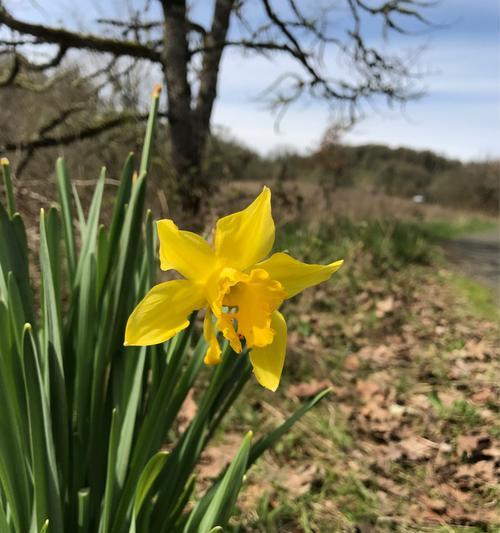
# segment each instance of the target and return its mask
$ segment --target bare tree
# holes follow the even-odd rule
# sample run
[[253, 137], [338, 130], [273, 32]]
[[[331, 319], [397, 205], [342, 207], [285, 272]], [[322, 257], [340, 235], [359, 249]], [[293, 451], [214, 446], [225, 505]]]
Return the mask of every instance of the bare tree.
[[[192, 10], [188, 0], [155, 0], [162, 9], [151, 9], [152, 0], [147, 0], [142, 9], [132, 12], [126, 20], [108, 19], [96, 21], [106, 32], [82, 33], [21, 20], [0, 1], [0, 27], [9, 28], [9, 38], [1, 40], [0, 55], [10, 57], [10, 67], [0, 80], [0, 86], [22, 85], [22, 72], [44, 72], [58, 67], [71, 49], [107, 55], [113, 61], [127, 57], [130, 65], [137, 60], [159, 65], [163, 73], [168, 101], [167, 115], [170, 131], [171, 162], [178, 177], [181, 195], [188, 210], [197, 211], [200, 193], [207, 185], [201, 170], [201, 162], [209, 133], [223, 51], [229, 47], [271, 58], [279, 53], [291, 59], [292, 70], [280, 73], [276, 80], [263, 94], [280, 113], [303, 95], [325, 101], [346, 112], [349, 121], [354, 121], [359, 115], [363, 103], [378, 96], [386, 96], [389, 102], [403, 102], [415, 96], [413, 64], [400, 54], [392, 55], [384, 51], [384, 47], [366, 36], [366, 23], [378, 22], [383, 35], [391, 32], [405, 34], [417, 24], [429, 25], [423, 13], [435, 2], [420, 0], [279, 0], [213, 0], [211, 23], [206, 26], [191, 18]], [[121, 124], [130, 118], [130, 110], [124, 109], [124, 113], [78, 131], [68, 133], [63, 140], [68, 143], [82, 135], [91, 136]], [[47, 128], [38, 138], [20, 140], [15, 144], [27, 151], [57, 143]], [[44, 63], [28, 60], [27, 47], [31, 50], [48, 45], [56, 46], [55, 54]], [[343, 58], [344, 69], [336, 68], [333, 57]], [[162, 13], [157, 19], [152, 18], [151, 12]]]

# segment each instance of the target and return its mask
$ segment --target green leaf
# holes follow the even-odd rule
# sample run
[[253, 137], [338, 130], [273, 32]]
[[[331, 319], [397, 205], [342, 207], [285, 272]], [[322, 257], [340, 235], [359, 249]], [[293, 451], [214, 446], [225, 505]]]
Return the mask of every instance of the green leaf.
[[90, 208], [88, 217], [85, 228], [82, 234], [82, 245], [75, 278], [75, 285], [79, 285], [82, 274], [82, 270], [89, 254], [96, 254], [98, 230], [99, 228], [99, 220], [105, 183], [106, 175], [106, 168], [103, 167], [100, 174], [95, 190]]
[[252, 432], [248, 432], [244, 439], [241, 446], [222, 479], [218, 481], [215, 490], [204, 496], [198, 503], [192, 512], [188, 521], [184, 529], [185, 533], [196, 531], [199, 533], [207, 533], [217, 526], [225, 527], [233, 512], [236, 501], [247, 467], [252, 436]]
[[31, 466], [33, 473], [34, 496], [36, 523], [39, 528], [43, 526], [47, 517], [51, 518], [55, 531], [62, 531], [62, 510], [57, 471], [56, 457], [53, 438], [50, 410], [42, 378], [37, 351], [30, 325], [25, 325], [23, 361], [24, 369], [25, 391], [28, 402], [28, 414], [31, 444]]
[[[135, 496], [133, 509], [129, 532], [130, 533], [136, 533], [137, 529], [137, 518], [145, 501], [146, 497], [158, 475], [164, 466], [167, 453], [165, 452], [159, 452], [151, 458], [146, 465], [139, 479]], [[147, 530], [150, 530], [149, 526]]]
[[33, 301], [29, 279], [28, 253], [25, 229], [19, 214], [15, 213], [11, 221], [1, 202], [0, 204], [0, 295], [5, 301], [7, 292], [7, 278], [10, 271], [14, 275], [21, 297], [22, 306], [25, 318], [25, 321], [34, 319]]
[[63, 229], [69, 275], [72, 282], [76, 271], [76, 248], [73, 227], [73, 216], [71, 204], [71, 188], [66, 166], [63, 159], [59, 158], [56, 163], [56, 179], [57, 187], [61, 208], [63, 224]]
[[118, 486], [122, 489], [130, 461], [130, 455], [132, 447], [137, 414], [140, 403], [143, 383], [143, 375], [146, 353], [146, 348], [143, 347], [138, 350], [139, 354], [129, 354], [129, 359], [126, 363], [130, 366], [130, 371], [128, 376], [124, 377], [124, 398], [122, 412], [125, 412], [124, 417], [120, 432], [119, 446], [118, 446], [116, 462], [116, 477]]
[[[0, 362], [0, 436], [0, 493], [3, 499], [8, 505], [12, 530], [19, 532], [28, 531], [32, 505], [32, 491], [27, 466], [26, 457], [30, 451], [26, 408], [24, 402], [24, 387], [21, 363], [17, 347], [9, 337], [1, 335], [2, 343]], [[9, 328], [9, 316], [4, 303], [0, 301], [0, 334]]]
[[107, 533], [109, 530], [109, 525], [113, 510], [113, 505], [116, 486], [116, 476], [115, 471], [116, 457], [119, 440], [119, 421], [117, 409], [113, 409], [110, 435], [108, 451], [108, 457], [106, 483], [104, 499], [102, 512], [99, 529], [99, 533]]
[[11, 529], [7, 520], [7, 518], [6, 514], [2, 500], [2, 498], [0, 498], [0, 531], [3, 532], [7, 533], [12, 530]]
[[160, 91], [158, 87], [154, 88], [152, 97], [149, 115], [144, 142], [139, 175], [148, 173], [150, 164], [157, 119], [159, 104]]
[[3, 176], [4, 186], [7, 202], [7, 209], [11, 219], [16, 211], [15, 197], [14, 196], [12, 181], [11, 172], [9, 161], [6, 158], [2, 158], [1, 163]]
[[319, 393], [313, 398], [300, 407], [295, 413], [282, 424], [268, 435], [263, 437], [252, 446], [249, 457], [248, 464], [250, 466], [269, 448], [273, 446], [277, 440], [283, 436], [298, 420], [322, 400], [327, 394], [331, 392], [332, 388], [327, 388]]
[[98, 238], [96, 260], [97, 265], [96, 282], [96, 299], [99, 300], [106, 280], [106, 276], [108, 268], [110, 256], [109, 253], [109, 243], [107, 231], [102, 224], [99, 229]]
[[61, 375], [64, 375], [63, 356], [63, 341], [60, 310], [60, 296], [57, 292], [58, 285], [57, 274], [54, 270], [55, 261], [53, 259], [55, 251], [50, 245], [54, 236], [49, 237], [44, 209], [42, 209], [40, 215], [40, 266], [42, 277], [43, 302], [44, 325], [43, 330], [45, 334], [44, 343], [45, 351], [43, 364], [46, 368], [48, 356], [48, 346], [50, 342], [53, 346], [56, 354], [60, 369]]
[[73, 183], [72, 187], [72, 192], [77, 214], [78, 223], [80, 235], [82, 235], [86, 232], [87, 223], [78, 191], [75, 185]]
[[139, 513], [146, 497], [154, 482], [165, 464], [165, 461], [167, 457], [167, 452], [160, 451], [151, 458], [146, 465], [139, 479], [134, 500], [133, 512], [136, 517]]
[[90, 507], [89, 488], [78, 490], [78, 518], [77, 516], [78, 533], [89, 533], [90, 527]]
[[134, 156], [130, 152], [122, 170], [120, 183], [115, 200], [109, 234], [110, 250], [111, 257], [115, 253], [119, 238], [121, 229], [125, 215], [126, 207], [130, 200], [134, 171]]

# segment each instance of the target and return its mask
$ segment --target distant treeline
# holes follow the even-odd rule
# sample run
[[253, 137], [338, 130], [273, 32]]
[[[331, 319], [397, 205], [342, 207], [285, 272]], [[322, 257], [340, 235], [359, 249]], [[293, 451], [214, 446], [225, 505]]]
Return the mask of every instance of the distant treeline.
[[[327, 190], [343, 187], [357, 187], [403, 197], [423, 195], [426, 201], [463, 208], [499, 212], [500, 166], [499, 161], [487, 161], [467, 164], [440, 156], [431, 151], [418, 151], [405, 148], [392, 149], [381, 145], [347, 146], [337, 139], [323, 142], [318, 149], [304, 156], [288, 151], [281, 151], [265, 157], [220, 132], [214, 134], [210, 140], [204, 160], [204, 173], [215, 185], [222, 180], [248, 180], [268, 182], [272, 181], [299, 180], [318, 183]], [[100, 165], [107, 165], [109, 176], [116, 179], [119, 175], [122, 163], [129, 151], [139, 152], [145, 122], [130, 121], [118, 127], [73, 143], [62, 142], [69, 132], [101, 124], [114, 114], [117, 108], [130, 110], [131, 115], [140, 109], [138, 87], [132, 83], [129, 93], [122, 88], [114, 94], [102, 98], [93, 81], [83, 78], [75, 67], [60, 78], [47, 79], [42, 75], [31, 75], [25, 82], [44, 84], [39, 92], [35, 93], [16, 87], [3, 88], [0, 94], [0, 155], [9, 157], [15, 170], [17, 190], [31, 197], [52, 196], [49, 184], [56, 156], [64, 155], [74, 178], [91, 195], [92, 181], [85, 187], [85, 182], [96, 178]], [[168, 127], [162, 118], [158, 131], [152, 169], [153, 186], [174, 206], [176, 186], [168, 159]], [[47, 139], [54, 141], [54, 146], [47, 142], [42, 149], [22, 149], [23, 140], [34, 141], [42, 146]], [[71, 112], [63, 111], [70, 105]]]
[[207, 173], [216, 176], [222, 176], [230, 180], [298, 180], [313, 181], [329, 189], [340, 187], [357, 187], [402, 197], [411, 197], [422, 194], [426, 201], [460, 208], [485, 210], [493, 213], [498, 212], [500, 195], [500, 161], [489, 161], [464, 163], [441, 156], [429, 150], [419, 151], [407, 148], [392, 148], [382, 145], [351, 146], [339, 143], [324, 143], [319, 149], [308, 155], [302, 156], [292, 152], [282, 152], [268, 157], [264, 157], [234, 141], [214, 138], [207, 157]]

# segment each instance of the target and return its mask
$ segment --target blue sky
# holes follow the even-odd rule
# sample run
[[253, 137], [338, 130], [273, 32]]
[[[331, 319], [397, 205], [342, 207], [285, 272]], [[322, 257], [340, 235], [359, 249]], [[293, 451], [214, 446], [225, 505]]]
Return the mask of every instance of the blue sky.
[[[391, 39], [387, 45], [389, 49], [403, 51], [425, 45], [419, 61], [420, 69], [427, 73], [422, 83], [426, 91], [424, 98], [409, 103], [402, 109], [388, 110], [384, 105], [377, 105], [377, 111], [367, 108], [368, 116], [344, 136], [345, 141], [355, 144], [370, 142], [432, 149], [449, 156], [464, 160], [500, 157], [500, 5], [498, 0], [441, 0], [438, 6], [427, 13], [429, 17], [441, 27], [409, 37]], [[264, 154], [287, 147], [304, 153], [316, 146], [332, 118], [326, 105], [304, 100], [289, 109], [281, 122], [279, 132], [275, 128], [275, 119], [256, 96], [272, 82], [279, 73], [294, 67], [283, 55], [269, 61], [261, 57], [243, 57], [233, 50], [227, 50], [223, 58], [219, 88], [219, 97], [214, 108], [213, 125]], [[71, 27], [88, 28], [92, 17], [119, 14], [126, 2], [113, 0], [104, 4], [95, 0], [7, 0], [7, 6], [20, 18], [56, 23]], [[197, 0], [193, 15], [204, 21], [208, 18], [211, 1]], [[371, 22], [367, 27], [369, 39], [379, 39]], [[335, 58], [327, 53], [325, 58], [336, 68]], [[282, 0], [275, 0], [275, 6], [283, 4]]]

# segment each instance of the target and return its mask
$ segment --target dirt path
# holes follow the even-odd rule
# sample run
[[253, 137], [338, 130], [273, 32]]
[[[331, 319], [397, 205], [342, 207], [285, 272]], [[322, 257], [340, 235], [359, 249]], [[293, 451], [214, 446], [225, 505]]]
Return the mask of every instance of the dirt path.
[[500, 302], [500, 229], [496, 229], [461, 237], [444, 243], [445, 249], [453, 263], [465, 274], [485, 284], [493, 290], [495, 294], [496, 301]]

